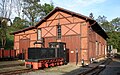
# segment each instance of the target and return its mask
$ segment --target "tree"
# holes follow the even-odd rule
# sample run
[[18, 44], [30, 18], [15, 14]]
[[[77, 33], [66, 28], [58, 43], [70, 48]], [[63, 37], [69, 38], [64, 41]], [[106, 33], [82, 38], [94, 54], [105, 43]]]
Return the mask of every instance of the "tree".
[[113, 27], [110, 22], [108, 22], [106, 18], [108, 18], [104, 16], [104, 15], [102, 16], [98, 16], [98, 18], [96, 20], [101, 27], [105, 32], [109, 32], [113, 31]]
[[[11, 20], [10, 20], [10, 17], [12, 13], [12, 7], [13, 6], [12, 3], [13, 3], [13, 0], [1, 0], [1, 3], [0, 3], [0, 9], [1, 11], [0, 11], [0, 33], [1, 35], [0, 34], [1, 44], [2, 46], [4, 48], [6, 44], [6, 41], [8, 41], [6, 39], [7, 38], [7, 30], [8, 30], [8, 26], [11, 25]], [[8, 23], [10, 24], [8, 25]], [[9, 22], [10, 22], [10, 23]]]
[[42, 5], [41, 6], [40, 2], [37, 1], [39, 0], [24, 0], [23, 3], [24, 1], [23, 6], [23, 12], [22, 10], [23, 13], [28, 19], [31, 23], [31, 26], [35, 24], [36, 23], [36, 19], [40, 19], [44, 17], [43, 16], [47, 15], [47, 13], [48, 13], [53, 9], [53, 5], [47, 4], [46, 3]]
[[114, 31], [114, 29], [110, 22], [106, 21], [100, 24], [100, 25], [105, 32], [110, 32]]
[[108, 45], [113, 45], [114, 48], [118, 49], [119, 52], [120, 50], [120, 46], [119, 48], [120, 42], [120, 18], [116, 17], [118, 18], [112, 19], [113, 20], [108, 23], [111, 24], [112, 28], [112, 31], [111, 32], [107, 32], [107, 33], [109, 37], [109, 39], [107, 39]]
[[107, 32], [107, 34], [109, 37], [107, 40], [108, 45], [113, 45], [114, 50], [115, 49], [118, 49], [119, 53], [120, 51], [120, 46], [119, 48], [120, 42], [120, 32], [113, 31], [111, 32]]
[[44, 3], [46, 4], [42, 5], [42, 10], [43, 14], [41, 14], [42, 16], [41, 15], [42, 18], [45, 17], [48, 13], [54, 9], [54, 6], [52, 2], [51, 3], [51, 4]]
[[35, 20], [39, 15], [40, 17], [41, 12], [40, 14], [41, 10], [41, 4], [39, 4], [37, 0], [24, 0], [23, 3], [23, 10], [22, 11], [23, 13], [28, 19], [31, 23], [31, 25], [34, 25], [35, 24]]
[[90, 18], [94, 19], [93, 13], [90, 13], [89, 16]]
[[13, 0], [14, 7], [13, 5], [14, 9], [14, 13], [16, 13], [18, 17], [22, 17], [22, 1], [24, 0]]
[[[0, 45], [5, 48], [12, 48], [13, 46], [13, 38], [14, 40], [13, 36], [12, 36], [8, 33], [19, 30], [20, 29], [22, 29], [31, 25], [34, 25], [36, 23], [36, 19], [39, 19], [44, 18], [42, 17], [48, 14], [53, 8], [53, 5], [49, 4], [42, 5], [40, 4], [40, 0], [1, 0], [0, 7], [0, 11], [1, 9], [0, 14]], [[8, 26], [11, 25], [11, 18], [10, 20], [12, 12], [14, 12], [16, 13], [18, 17], [15, 17], [13, 21], [12, 26]], [[24, 18], [24, 20], [21, 15], [21, 14], [23, 10]], [[15, 9], [12, 11], [13, 7]], [[43, 14], [44, 12], [44, 15]]]
[[110, 22], [105, 19], [108, 17], [103, 16], [99, 16], [96, 20], [99, 24], [104, 30], [107, 34], [109, 38], [107, 40], [107, 44], [109, 45], [113, 45], [113, 48], [118, 49], [119, 52], [120, 50], [119, 46], [120, 44], [120, 31], [119, 33], [120, 29], [120, 18], [116, 17], [118, 18], [112, 19], [112, 21], [110, 21]]
[[1, 20], [1, 24], [0, 33], [2, 35], [0, 35], [2, 47], [4, 48], [6, 44], [6, 39], [7, 27], [7, 20], [2, 18], [0, 20]]
[[29, 23], [29, 22], [24, 19], [22, 19], [19, 17], [15, 17], [13, 21], [13, 26], [12, 24], [11, 29], [13, 29], [13, 31], [19, 30], [24, 28], [27, 27], [28, 27]]
[[106, 17], [103, 15], [102, 17], [100, 14], [96, 20], [99, 24], [101, 24], [107, 21], [107, 17]]
[[10, 18], [10, 17], [12, 13], [12, 7], [13, 5], [12, 4], [13, 0], [1, 0], [0, 7], [1, 12], [0, 10], [0, 16], [6, 18]]
[[120, 18], [116, 17], [118, 18], [116, 18], [111, 21], [110, 22], [114, 29], [114, 31], [115, 31], [119, 32], [120, 30]]

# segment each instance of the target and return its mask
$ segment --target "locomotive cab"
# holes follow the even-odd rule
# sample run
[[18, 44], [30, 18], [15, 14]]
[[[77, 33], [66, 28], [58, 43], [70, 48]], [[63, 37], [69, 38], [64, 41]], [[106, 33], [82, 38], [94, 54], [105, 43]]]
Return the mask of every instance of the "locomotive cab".
[[68, 64], [67, 63], [67, 54], [66, 43], [62, 42], [50, 42], [49, 45], [50, 48], [55, 48], [55, 54], [56, 56], [54, 57], [63, 57], [64, 59], [64, 63]]
[[64, 49], [65, 51], [66, 47], [66, 43], [62, 42], [50, 42], [49, 45], [50, 48], [57, 48]]

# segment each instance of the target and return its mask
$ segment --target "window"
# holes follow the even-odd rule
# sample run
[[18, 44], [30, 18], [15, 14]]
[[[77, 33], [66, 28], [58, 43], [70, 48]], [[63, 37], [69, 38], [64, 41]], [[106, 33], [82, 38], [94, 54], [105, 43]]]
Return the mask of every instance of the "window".
[[95, 53], [97, 57], [98, 53], [98, 42], [96, 40], [96, 53]]
[[58, 24], [57, 29], [58, 39], [62, 38], [61, 37], [61, 25]]
[[38, 29], [37, 34], [38, 37], [36, 38], [39, 40], [41, 40], [41, 29]]
[[99, 44], [97, 40], [96, 42], [96, 56], [98, 56], [99, 52], [98, 53], [99, 49]]

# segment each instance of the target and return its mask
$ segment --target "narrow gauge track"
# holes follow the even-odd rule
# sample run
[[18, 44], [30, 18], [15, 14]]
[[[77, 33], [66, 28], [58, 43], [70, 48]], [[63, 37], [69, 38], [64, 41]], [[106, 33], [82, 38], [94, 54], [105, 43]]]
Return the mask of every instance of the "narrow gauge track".
[[19, 65], [20, 66], [24, 66], [24, 64], [10, 64], [6, 65], [0, 65], [0, 68], [5, 68], [9, 67], [18, 66]]
[[109, 58], [108, 59], [101, 63], [97, 66], [94, 67], [89, 70], [87, 70], [79, 74], [80, 75], [99, 75], [99, 73], [105, 69], [106, 65], [108, 65], [112, 60], [113, 59]]
[[23, 69], [21, 70], [17, 70], [4, 72], [0, 72], [0, 75], [12, 75], [24, 73], [35, 71], [32, 69]]

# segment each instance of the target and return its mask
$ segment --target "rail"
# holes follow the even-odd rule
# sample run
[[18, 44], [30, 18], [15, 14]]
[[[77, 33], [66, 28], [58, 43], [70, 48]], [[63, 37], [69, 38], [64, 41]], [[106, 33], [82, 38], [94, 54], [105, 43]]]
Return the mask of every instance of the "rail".
[[21, 70], [17, 70], [4, 72], [0, 72], [0, 75], [14, 75], [24, 73], [30, 72], [35, 70], [31, 69], [23, 69]]
[[113, 59], [109, 58], [108, 59], [98, 65], [94, 67], [89, 70], [87, 70], [79, 74], [80, 75], [97, 75], [102, 71], [105, 69], [106, 65], [108, 65], [112, 60]]

